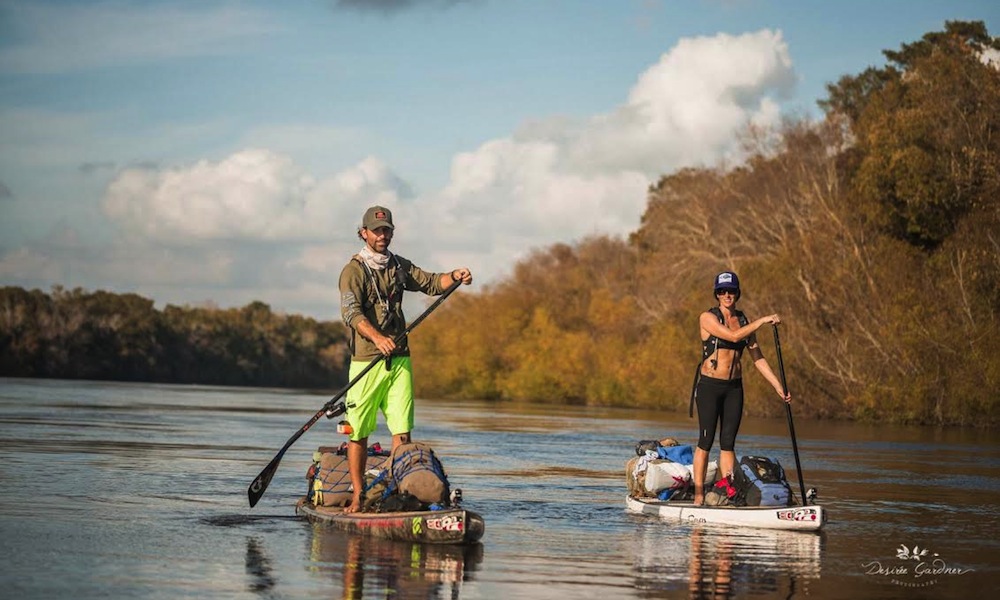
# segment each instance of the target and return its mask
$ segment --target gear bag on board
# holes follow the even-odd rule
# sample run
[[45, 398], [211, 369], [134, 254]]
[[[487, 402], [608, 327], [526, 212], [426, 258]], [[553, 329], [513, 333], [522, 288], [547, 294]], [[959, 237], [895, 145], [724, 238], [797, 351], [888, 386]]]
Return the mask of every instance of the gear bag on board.
[[450, 486], [442, 464], [429, 445], [419, 442], [401, 444], [393, 450], [388, 460], [387, 486], [381, 497], [387, 501], [393, 494], [410, 495], [426, 505], [447, 505], [450, 497]]
[[737, 496], [735, 504], [749, 506], [790, 506], [793, 502], [792, 490], [786, 478], [784, 470], [776, 459], [754, 456], [743, 456], [732, 476], [733, 485], [737, 491]]
[[[346, 442], [339, 447], [319, 447], [313, 455], [314, 462], [306, 473], [309, 482], [308, 499], [316, 506], [346, 506], [350, 504], [353, 494], [347, 457]], [[369, 448], [366, 463], [366, 482], [370, 478], [367, 474], [384, 470], [390, 453], [383, 450], [377, 442]]]

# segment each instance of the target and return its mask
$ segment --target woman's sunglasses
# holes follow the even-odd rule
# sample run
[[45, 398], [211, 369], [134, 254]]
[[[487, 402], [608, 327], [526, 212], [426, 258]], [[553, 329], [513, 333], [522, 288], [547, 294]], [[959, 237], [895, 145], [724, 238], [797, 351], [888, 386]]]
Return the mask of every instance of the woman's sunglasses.
[[726, 295], [730, 295], [734, 296], [738, 295], [738, 290], [730, 288], [724, 288], [716, 291], [716, 295], [719, 296]]

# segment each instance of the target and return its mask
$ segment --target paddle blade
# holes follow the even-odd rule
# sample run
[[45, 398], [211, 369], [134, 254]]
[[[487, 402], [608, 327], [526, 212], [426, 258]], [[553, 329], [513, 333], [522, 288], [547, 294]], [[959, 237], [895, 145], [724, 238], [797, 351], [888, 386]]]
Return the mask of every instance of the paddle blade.
[[279, 455], [274, 458], [261, 472], [248, 488], [248, 494], [249, 504], [252, 509], [255, 506], [263, 495], [271, 481], [278, 467], [281, 456]]

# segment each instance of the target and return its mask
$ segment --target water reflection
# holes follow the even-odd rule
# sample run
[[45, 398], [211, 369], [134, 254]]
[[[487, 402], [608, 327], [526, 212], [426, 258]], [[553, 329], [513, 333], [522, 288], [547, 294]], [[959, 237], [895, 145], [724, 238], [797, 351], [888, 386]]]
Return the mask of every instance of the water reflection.
[[414, 598], [418, 599], [459, 598], [462, 582], [470, 580], [482, 561], [482, 544], [462, 546], [411, 543], [349, 535], [314, 524], [310, 541], [308, 569], [313, 573], [325, 577], [332, 577], [342, 582], [343, 600], [355, 600], [366, 598]]
[[262, 542], [257, 537], [248, 537], [245, 564], [246, 572], [250, 579], [248, 589], [253, 592], [262, 594], [271, 591], [276, 584], [270, 559], [264, 554]]
[[733, 550], [733, 543], [731, 539], [723, 537], [714, 546], [708, 543], [703, 528], [697, 528], [691, 532], [691, 558], [689, 568], [689, 590], [691, 598], [731, 598], [731, 593]]
[[823, 534], [709, 526], [671, 526], [647, 519], [640, 525], [634, 562], [635, 586], [650, 591], [679, 593], [686, 589], [689, 598], [731, 598], [737, 594], [741, 597], [790, 597], [808, 591], [810, 583], [819, 582]]
[[[653, 412], [437, 401], [422, 404], [420, 437], [441, 445], [450, 475], [490, 525], [485, 547], [490, 560], [481, 559], [482, 546], [467, 550], [382, 542], [327, 532], [319, 536], [293, 510], [314, 445], [305, 438], [292, 447], [261, 506], [248, 510], [245, 486], [324, 398], [256, 390], [0, 378], [0, 539], [3, 543], [2, 589], [12, 598], [304, 598], [441, 598], [623, 599], [701, 596], [891, 599], [988, 597], [1000, 578], [996, 533], [1000, 528], [1000, 444], [995, 431], [877, 426], [823, 422], [796, 424], [808, 485], [818, 487], [835, 516], [825, 536], [673, 523], [625, 511], [621, 456], [632, 454], [637, 431], [678, 438], [690, 434], [690, 425]], [[907, 562], [912, 576], [916, 562], [897, 559], [899, 545], [928, 549], [965, 573], [936, 579], [930, 589], [918, 590], [892, 583], [893, 576], [868, 575], [864, 564]], [[791, 464], [786, 423], [748, 420], [741, 427], [741, 444]], [[308, 439], [332, 435], [328, 426]]]

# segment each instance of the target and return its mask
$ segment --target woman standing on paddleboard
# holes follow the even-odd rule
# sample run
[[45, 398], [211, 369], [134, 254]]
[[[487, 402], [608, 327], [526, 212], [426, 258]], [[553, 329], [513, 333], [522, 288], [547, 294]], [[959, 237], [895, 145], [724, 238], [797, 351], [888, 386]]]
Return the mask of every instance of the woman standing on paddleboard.
[[699, 505], [704, 503], [704, 486], [709, 456], [718, 426], [721, 451], [719, 465], [720, 478], [732, 474], [736, 464], [735, 443], [743, 412], [743, 395], [741, 359], [744, 349], [749, 352], [758, 370], [786, 402], [791, 402], [791, 396], [784, 393], [781, 383], [764, 358], [754, 333], [765, 324], [776, 325], [781, 322], [777, 313], [751, 321], [735, 306], [741, 294], [738, 276], [727, 270], [715, 276], [714, 292], [719, 304], [699, 316], [700, 333], [703, 347], [702, 358], [691, 401], [698, 406], [699, 440], [694, 453], [694, 504]]

